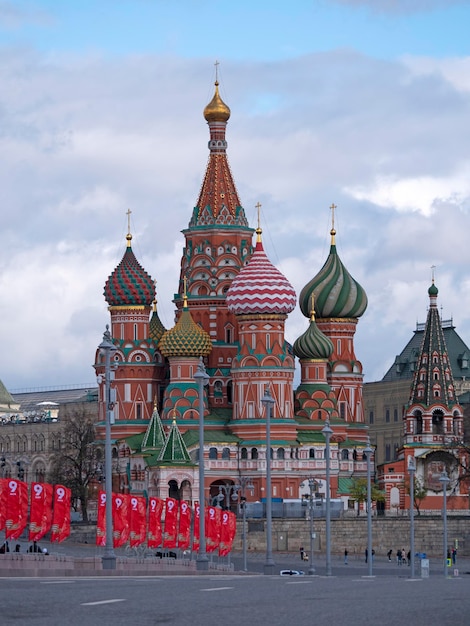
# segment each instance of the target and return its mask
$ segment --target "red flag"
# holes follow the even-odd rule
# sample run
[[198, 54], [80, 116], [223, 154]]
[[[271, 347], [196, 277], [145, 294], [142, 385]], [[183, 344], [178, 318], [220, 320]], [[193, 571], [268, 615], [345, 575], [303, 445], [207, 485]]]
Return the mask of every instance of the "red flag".
[[162, 529], [161, 520], [164, 501], [161, 499], [154, 497], [149, 497], [148, 538], [148, 548], [158, 548], [162, 543]]
[[176, 548], [176, 534], [177, 523], [178, 501], [173, 498], [167, 498], [165, 501], [165, 516], [164, 533], [163, 548]]
[[51, 542], [55, 542], [59, 543], [65, 540], [70, 535], [71, 511], [71, 490], [63, 485], [55, 485], [53, 500], [54, 504], [53, 508], [52, 525]]
[[178, 533], [178, 548], [185, 550], [189, 548], [190, 542], [191, 511], [191, 508], [186, 501], [181, 501], [180, 505]]
[[123, 546], [128, 540], [130, 531], [129, 516], [129, 495], [125, 494], [116, 494], [112, 493], [113, 529], [113, 545], [115, 548]]
[[6, 494], [8, 486], [8, 479], [0, 479], [0, 531], [5, 528], [6, 516]]
[[220, 538], [221, 508], [209, 506], [205, 512], [205, 523], [206, 545], [206, 552], [209, 553], [214, 551], [219, 546]]
[[28, 503], [28, 487], [26, 483], [15, 479], [7, 479], [7, 487], [5, 496], [6, 502], [6, 523], [5, 538], [11, 540], [19, 538], [26, 526], [27, 521]]
[[99, 491], [98, 497], [97, 514], [96, 546], [104, 547], [106, 544], [106, 495], [105, 491]]
[[29, 541], [38, 541], [50, 530], [52, 522], [52, 507], [53, 485], [34, 482], [31, 485], [30, 510]]
[[227, 556], [231, 552], [234, 538], [236, 533], [236, 517], [234, 513], [229, 511], [223, 511], [221, 515], [220, 540], [219, 551], [219, 556]]
[[135, 547], [140, 545], [145, 541], [147, 528], [146, 521], [146, 499], [141, 496], [130, 496], [130, 546]]
[[199, 543], [200, 525], [200, 506], [198, 502], [196, 502], [195, 505], [194, 523], [193, 534], [193, 543], [192, 550], [195, 552], [199, 551], [199, 547], [200, 541]]

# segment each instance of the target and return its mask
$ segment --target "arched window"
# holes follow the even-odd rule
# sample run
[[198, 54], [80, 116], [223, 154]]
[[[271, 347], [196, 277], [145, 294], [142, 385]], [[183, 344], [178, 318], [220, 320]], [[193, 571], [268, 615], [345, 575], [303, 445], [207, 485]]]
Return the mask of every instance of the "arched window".
[[218, 456], [218, 453], [217, 448], [213, 447], [212, 446], [209, 450], [209, 459], [212, 460], [217, 460]]
[[222, 451], [222, 459], [225, 460], [230, 460], [230, 450], [228, 447], [224, 447]]
[[258, 458], [258, 452], [257, 448], [252, 448], [251, 451], [251, 459], [253, 460], [257, 460]]
[[309, 451], [309, 458], [311, 459], [315, 459], [315, 450], [314, 448], [310, 448]]
[[285, 452], [284, 448], [279, 448], [277, 451], [277, 459], [280, 460], [284, 460], [285, 458]]
[[242, 447], [244, 448], [241, 448], [241, 459], [244, 460], [248, 459], [248, 452], [246, 447]]
[[216, 380], [214, 384], [214, 397], [222, 397], [223, 391], [223, 385], [222, 381], [218, 380]]
[[343, 449], [341, 453], [341, 456], [342, 460], [349, 460], [349, 450], [345, 449]]

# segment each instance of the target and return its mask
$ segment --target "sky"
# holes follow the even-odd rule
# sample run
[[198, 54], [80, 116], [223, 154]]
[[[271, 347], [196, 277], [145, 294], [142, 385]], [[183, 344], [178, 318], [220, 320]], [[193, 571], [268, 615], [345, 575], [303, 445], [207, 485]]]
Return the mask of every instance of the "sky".
[[[286, 1], [150, 0], [0, 0], [0, 211], [2, 244], [0, 248], [0, 378], [10, 391], [96, 383], [92, 363], [110, 315], [102, 293], [106, 279], [121, 259], [126, 247], [127, 209], [131, 210], [132, 247], [139, 261], [157, 282], [159, 316], [167, 329], [174, 325], [173, 295], [177, 288], [184, 237], [207, 165], [209, 132], [202, 111], [213, 95], [216, 60], [221, 95], [233, 113], [227, 125], [228, 159], [250, 225], [256, 226], [256, 204], [260, 201], [264, 247], [270, 259], [286, 276], [298, 292], [321, 268], [329, 252], [332, 202], [335, 206], [336, 248], [345, 266], [366, 291], [370, 303], [358, 325], [355, 347], [367, 381], [380, 380], [427, 314], [429, 285], [434, 272], [443, 319], [452, 319], [460, 336], [470, 345], [470, 38], [470, 0], [306, 0]], [[285, 336], [292, 343], [306, 329], [308, 322], [297, 309], [288, 319]]]

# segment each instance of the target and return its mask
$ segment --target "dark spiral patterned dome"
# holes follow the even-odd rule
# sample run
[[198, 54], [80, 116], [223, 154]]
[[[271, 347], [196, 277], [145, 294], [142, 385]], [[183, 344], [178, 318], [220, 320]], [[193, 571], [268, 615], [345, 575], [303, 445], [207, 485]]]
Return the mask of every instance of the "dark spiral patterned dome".
[[106, 302], [111, 306], [134, 306], [139, 305], [150, 306], [155, 296], [155, 287], [153, 279], [144, 269], [137, 260], [129, 244], [121, 261], [109, 277], [104, 288], [104, 294]]
[[308, 328], [294, 343], [293, 349], [295, 355], [300, 359], [318, 359], [327, 360], [331, 355], [334, 349], [333, 343], [318, 327], [313, 317], [313, 315]]
[[301, 291], [299, 299], [299, 305], [304, 316], [310, 317], [310, 306], [312, 295], [315, 299], [315, 313], [318, 318], [358, 318], [363, 315], [367, 307], [367, 296], [364, 289], [349, 273], [339, 258], [334, 241], [335, 230], [331, 230], [332, 242], [329, 255], [322, 269]]

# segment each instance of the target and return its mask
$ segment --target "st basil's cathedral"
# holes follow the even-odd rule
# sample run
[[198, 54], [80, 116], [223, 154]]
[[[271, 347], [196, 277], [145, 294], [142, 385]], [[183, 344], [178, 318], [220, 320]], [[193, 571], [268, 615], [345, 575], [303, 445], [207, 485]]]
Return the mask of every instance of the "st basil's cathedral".
[[[201, 358], [210, 381], [204, 391], [204, 459], [207, 502], [222, 492], [229, 502], [238, 485], [247, 480], [254, 486], [248, 501], [266, 500], [266, 408], [263, 399], [267, 391], [272, 398], [270, 440], [271, 448], [272, 498], [280, 501], [298, 499], [308, 492], [308, 478], [314, 478], [319, 495], [326, 496], [325, 424], [330, 424], [330, 496], [347, 502], [352, 479], [366, 477], [367, 465], [364, 451], [368, 443], [368, 429], [364, 421], [362, 364], [355, 356], [354, 339], [356, 327], [367, 306], [366, 292], [349, 273], [337, 253], [333, 213], [330, 250], [324, 265], [297, 296], [288, 279], [271, 262], [264, 251], [259, 217], [256, 229], [250, 228], [227, 159], [226, 127], [232, 112], [222, 99], [216, 79], [214, 96], [203, 112], [209, 128], [209, 157], [201, 190], [184, 235], [180, 275], [175, 298], [175, 326], [165, 329], [158, 315], [155, 281], [139, 262], [132, 249], [132, 236], [129, 226], [123, 258], [105, 282], [104, 295], [110, 315], [110, 334], [116, 350], [112, 358], [113, 416], [113, 489], [163, 498], [174, 497], [192, 502], [198, 501], [199, 417], [199, 391], [195, 377]], [[285, 320], [298, 304], [306, 319], [305, 332], [291, 345], [285, 339]], [[94, 365], [99, 383], [99, 437], [104, 439], [105, 402], [104, 357], [97, 351]], [[295, 358], [300, 361], [300, 384], [294, 389]]]

